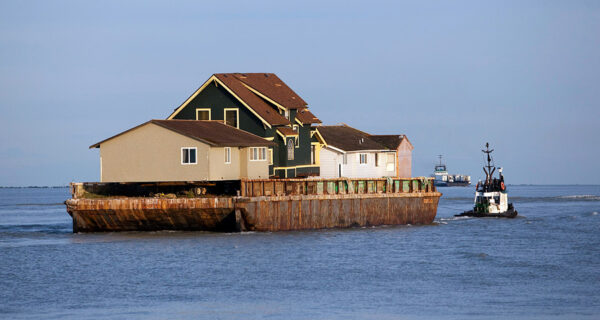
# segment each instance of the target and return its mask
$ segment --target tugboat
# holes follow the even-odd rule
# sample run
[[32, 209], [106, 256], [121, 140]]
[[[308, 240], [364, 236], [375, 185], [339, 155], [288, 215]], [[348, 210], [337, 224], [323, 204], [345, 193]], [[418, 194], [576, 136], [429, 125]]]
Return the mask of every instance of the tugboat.
[[[512, 203], [508, 203], [508, 195], [501, 168], [497, 168], [492, 163], [492, 158], [490, 154], [495, 150], [489, 150], [489, 143], [486, 143], [486, 150], [481, 151], [487, 155], [487, 165], [482, 168], [487, 177], [484, 182], [479, 181], [476, 186], [474, 205], [473, 209], [454, 216], [490, 217], [497, 217], [512, 218], [516, 217], [518, 213], [514, 208]], [[499, 178], [494, 178], [492, 174], [498, 169]]]
[[436, 187], [466, 186], [469, 186], [471, 183], [471, 177], [468, 175], [448, 174], [446, 166], [442, 161], [442, 155], [438, 155], [440, 162], [435, 167], [434, 173], [431, 177], [435, 178], [434, 183]]

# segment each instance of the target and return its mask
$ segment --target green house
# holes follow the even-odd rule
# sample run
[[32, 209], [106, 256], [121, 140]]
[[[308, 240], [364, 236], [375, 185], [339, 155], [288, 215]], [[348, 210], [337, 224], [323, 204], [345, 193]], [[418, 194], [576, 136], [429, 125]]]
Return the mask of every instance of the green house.
[[276, 143], [275, 147], [270, 147], [266, 156], [269, 161], [269, 173], [271, 177], [287, 178], [313, 176], [319, 175], [319, 169], [317, 149], [319, 145], [314, 125], [322, 122], [309, 111], [306, 101], [301, 98], [278, 77], [271, 73], [222, 73], [213, 75], [166, 119], [211, 120], [223, 121], [229, 125], [259, 136]]

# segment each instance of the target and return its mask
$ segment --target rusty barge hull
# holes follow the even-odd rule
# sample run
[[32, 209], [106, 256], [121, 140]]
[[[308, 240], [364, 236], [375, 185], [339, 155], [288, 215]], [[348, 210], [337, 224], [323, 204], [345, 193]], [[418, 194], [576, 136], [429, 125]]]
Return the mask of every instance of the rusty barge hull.
[[195, 230], [228, 232], [251, 231], [281, 231], [389, 225], [420, 224], [431, 224], [435, 218], [440, 193], [338, 195], [315, 195], [207, 198], [175, 199], [129, 198], [89, 199], [67, 199], [67, 210], [73, 220], [73, 232], [153, 231], [164, 230]]
[[[187, 197], [178, 199], [174, 193], [168, 198], [145, 193], [162, 186], [132, 183], [124, 184], [84, 183], [71, 183], [71, 191], [73, 198], [66, 201], [67, 209], [73, 220], [73, 232], [191, 230], [233, 232], [248, 231], [281, 231], [390, 225], [429, 224], [433, 222], [441, 193], [437, 192], [431, 179], [425, 178], [391, 179], [249, 179], [239, 181], [235, 188], [221, 188], [221, 191], [236, 189], [237, 195], [207, 195], [203, 186], [208, 184], [191, 182], [177, 185]], [[137, 194], [139, 196], [117, 197], [114, 193]], [[171, 191], [176, 185], [166, 185]]]

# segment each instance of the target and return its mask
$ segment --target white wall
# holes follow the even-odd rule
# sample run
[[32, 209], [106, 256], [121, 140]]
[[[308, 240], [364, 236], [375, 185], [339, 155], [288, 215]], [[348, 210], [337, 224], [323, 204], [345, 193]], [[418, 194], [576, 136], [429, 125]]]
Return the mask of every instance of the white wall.
[[[379, 167], [375, 163], [375, 154], [378, 152], [355, 152], [347, 153], [347, 164], [343, 164], [343, 153], [339, 152], [328, 147], [323, 147], [320, 152], [320, 176], [324, 178], [335, 178], [339, 177], [339, 171], [338, 166], [342, 163], [342, 177], [355, 178], [369, 178], [392, 177], [396, 175], [395, 165], [396, 159], [395, 152], [379, 152], [381, 160]], [[360, 164], [360, 153], [367, 153], [367, 164]], [[393, 166], [387, 167], [388, 161], [392, 161]], [[393, 155], [388, 158], [388, 154]]]
[[321, 148], [319, 158], [320, 156], [320, 176], [324, 178], [335, 178], [339, 177], [338, 170], [338, 166], [342, 161], [342, 154], [336, 151], [329, 148], [323, 147], [325, 148]]

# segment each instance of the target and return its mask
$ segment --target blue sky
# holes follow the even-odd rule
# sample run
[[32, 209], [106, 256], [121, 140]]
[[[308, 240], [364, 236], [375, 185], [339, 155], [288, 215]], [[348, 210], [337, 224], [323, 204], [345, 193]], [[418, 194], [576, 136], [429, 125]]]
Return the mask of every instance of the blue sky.
[[413, 175], [430, 175], [438, 154], [443, 154], [451, 172], [481, 177], [482, 147], [488, 140], [496, 150], [496, 163], [504, 166], [506, 179], [512, 183], [557, 184], [590, 184], [600, 182], [598, 166], [600, 140], [597, 125], [600, 118], [600, 1], [488, 1], [340, 2], [302, 1], [294, 4], [283, 1], [179, 1], [159, 2], [137, 1], [1, 1], [0, 12], [0, 186], [61, 185], [73, 181], [97, 181], [99, 177], [98, 150], [89, 150], [87, 146], [152, 118], [165, 118], [214, 72], [275, 72], [307, 102], [313, 112], [326, 124], [346, 123], [362, 130], [381, 134], [406, 133], [414, 146]]

